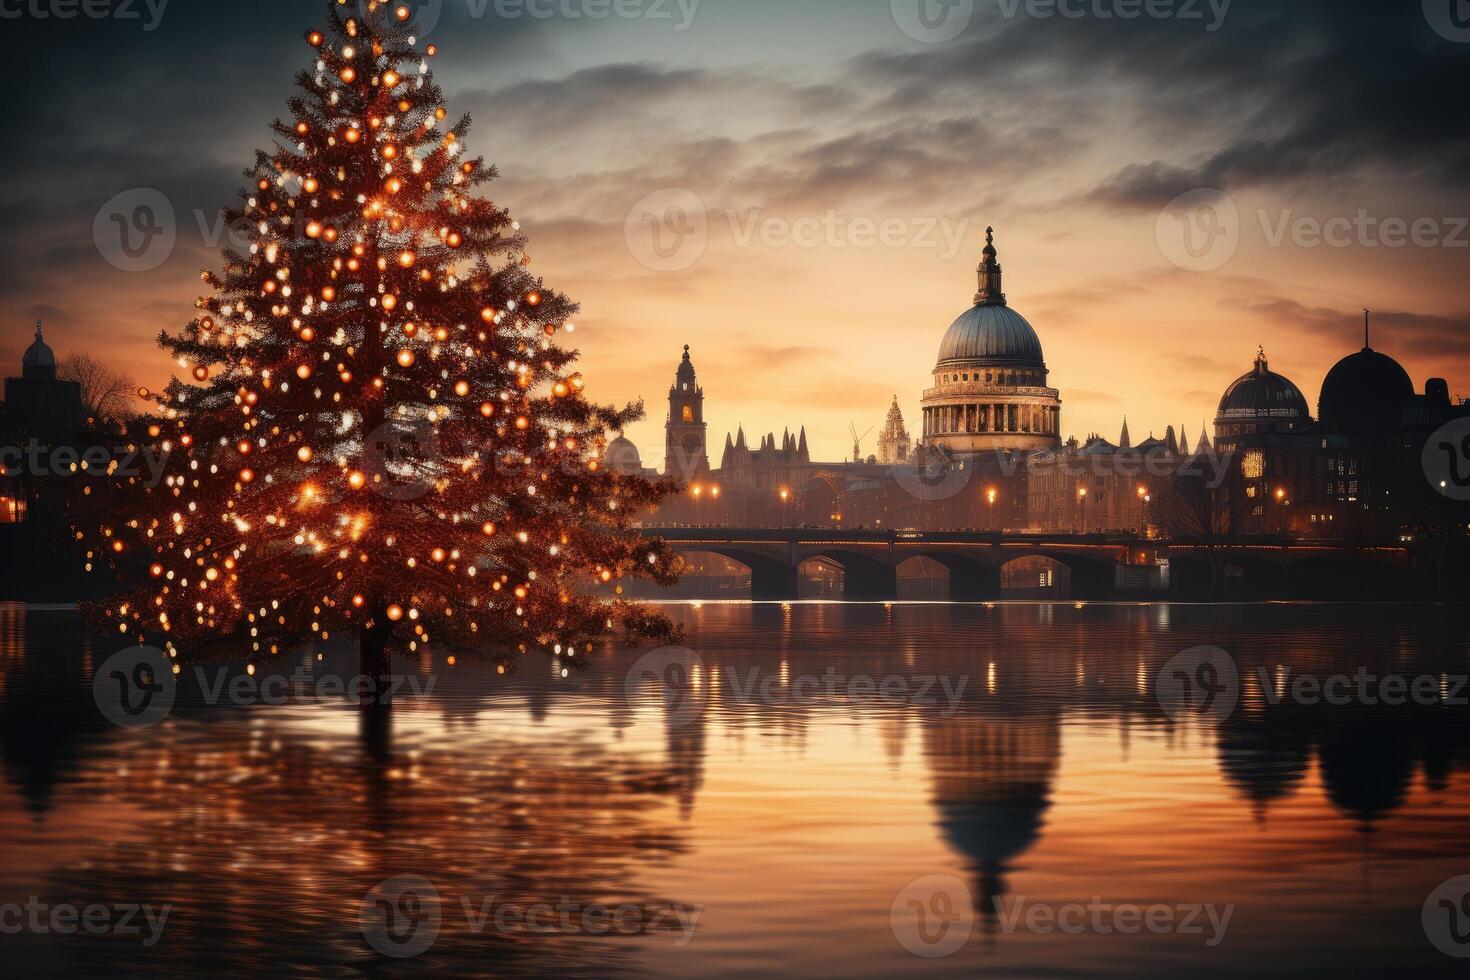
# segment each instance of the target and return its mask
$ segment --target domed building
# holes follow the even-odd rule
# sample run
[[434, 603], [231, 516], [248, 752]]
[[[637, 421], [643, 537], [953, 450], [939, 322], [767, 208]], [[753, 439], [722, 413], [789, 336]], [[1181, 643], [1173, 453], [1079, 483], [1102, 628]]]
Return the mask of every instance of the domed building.
[[1308, 404], [1300, 389], [1289, 379], [1270, 370], [1264, 348], [1260, 348], [1252, 370], [1234, 381], [1225, 392], [1219, 404], [1215, 421], [1215, 448], [1222, 452], [1236, 448], [1246, 438], [1271, 432], [1283, 432], [1298, 429], [1311, 422]]
[[6, 378], [3, 423], [11, 438], [34, 438], [45, 445], [58, 445], [71, 438], [83, 421], [82, 389], [78, 382], [58, 379], [56, 358], [51, 348], [43, 339], [40, 320], [35, 323], [34, 340], [23, 354], [21, 377]]
[[993, 229], [987, 227], [987, 241], [978, 270], [979, 289], [972, 306], [955, 320], [943, 337], [934, 371], [934, 386], [923, 395], [923, 441], [926, 446], [942, 448], [956, 454], [1008, 451], [1027, 452], [1052, 448], [1060, 442], [1060, 393], [1046, 386], [1048, 374], [1039, 337], [1027, 320], [1008, 306], [1002, 287], [1002, 271], [993, 242]]
[[1323, 382], [1319, 399], [1319, 418], [1326, 426], [1345, 432], [1368, 433], [1385, 432], [1398, 426], [1402, 420], [1401, 413], [1417, 398], [1413, 382], [1403, 367], [1393, 358], [1372, 349], [1369, 343], [1368, 324], [1365, 316], [1363, 348], [1339, 361], [1329, 372]]
[[635, 444], [620, 433], [606, 445], [603, 455], [603, 464], [609, 471], [632, 476], [643, 476], [646, 472], [641, 459], [641, 453]]

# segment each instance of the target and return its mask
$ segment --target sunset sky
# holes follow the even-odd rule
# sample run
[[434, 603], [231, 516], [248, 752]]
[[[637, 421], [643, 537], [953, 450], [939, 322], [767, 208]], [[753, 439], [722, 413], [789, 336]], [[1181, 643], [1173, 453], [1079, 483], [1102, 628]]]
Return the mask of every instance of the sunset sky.
[[[533, 268], [583, 305], [575, 333], [592, 395], [607, 402], [646, 398], [649, 419], [629, 433], [650, 465], [661, 461], [665, 395], [686, 342], [705, 390], [712, 457], [739, 423], [749, 435], [805, 424], [815, 457], [838, 460], [851, 451], [847, 425], [878, 426], [894, 393], [914, 431], [942, 333], [971, 302], [985, 227], [993, 224], [1010, 302], [1040, 332], [1067, 433], [1115, 436], [1125, 413], [1136, 438], [1186, 423], [1191, 441], [1260, 344], [1314, 405], [1327, 368], [1361, 345], [1361, 307], [1375, 309], [1374, 346], [1402, 360], [1420, 390], [1427, 376], [1448, 377], [1452, 394], [1470, 395], [1470, 99], [1470, 37], [1433, 23], [1432, 4], [1302, 0], [1195, 5], [1200, 19], [1098, 16], [1127, 4], [1068, 4], [1080, 17], [1033, 17], [1019, 0], [960, 0], [935, 38], [918, 27], [908, 0], [621, 0], [638, 17], [590, 19], [597, 0], [530, 0], [466, 0], [419, 1], [437, 15], [435, 73], [452, 110], [474, 115], [468, 146], [502, 169], [491, 196], [512, 208], [529, 236]], [[323, 22], [315, 0], [172, 1], [158, 18], [140, 1], [138, 19], [6, 19], [12, 101], [0, 181], [0, 370], [14, 374], [38, 316], [59, 355], [86, 349], [156, 387], [172, 367], [152, 338], [188, 321], [203, 267], [218, 267], [217, 220], [310, 57], [301, 32]], [[160, 190], [175, 211], [176, 242], [167, 260], [146, 271], [121, 271], [103, 257], [93, 230], [105, 202], [139, 187]], [[1198, 188], [1222, 188], [1237, 212], [1238, 249], [1195, 262], [1173, 242], [1171, 200]], [[708, 210], [706, 245], [660, 257], [641, 215], [679, 222], [666, 205], [694, 200]], [[1316, 243], [1301, 218], [1356, 223], [1336, 244]], [[1392, 247], [1392, 219], [1418, 229], [1418, 239]]]

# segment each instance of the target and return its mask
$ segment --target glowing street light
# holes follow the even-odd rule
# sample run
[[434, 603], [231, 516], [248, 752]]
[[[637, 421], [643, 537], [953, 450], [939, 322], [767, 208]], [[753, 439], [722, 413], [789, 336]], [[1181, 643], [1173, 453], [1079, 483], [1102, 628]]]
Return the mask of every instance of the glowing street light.
[[782, 528], [784, 529], [787, 523], [786, 514], [786, 509], [790, 494], [789, 488], [782, 486], [779, 491], [779, 495], [782, 505]]

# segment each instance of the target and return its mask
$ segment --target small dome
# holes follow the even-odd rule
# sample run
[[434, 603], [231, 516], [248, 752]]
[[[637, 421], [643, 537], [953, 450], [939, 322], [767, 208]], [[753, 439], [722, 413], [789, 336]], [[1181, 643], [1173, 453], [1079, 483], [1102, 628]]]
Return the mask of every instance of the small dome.
[[53, 351], [42, 339], [41, 324], [37, 320], [34, 343], [24, 352], [22, 363], [22, 373], [24, 377], [54, 377], [56, 369], [56, 361]]
[[1258, 355], [1253, 370], [1237, 379], [1226, 391], [1219, 404], [1217, 419], [1222, 422], [1239, 421], [1307, 421], [1310, 416], [1309, 407], [1300, 389], [1289, 379], [1270, 370], [1263, 350]]
[[1014, 365], [1044, 368], [1043, 350], [1038, 335], [1026, 319], [1006, 305], [976, 305], [957, 318], [945, 334], [939, 351], [938, 366], [943, 367], [952, 362], [977, 362], [1009, 366]]
[[1319, 401], [1319, 415], [1322, 422], [1345, 431], [1370, 431], [1391, 428], [1399, 424], [1399, 411], [1412, 400], [1415, 393], [1411, 378], [1397, 360], [1365, 346], [1361, 351], [1344, 358], [1333, 367], [1324, 380]]
[[615, 472], [640, 476], [643, 470], [640, 452], [635, 444], [624, 436], [620, 435], [609, 442], [604, 453], [605, 466]]
[[696, 381], [695, 371], [691, 361], [689, 345], [685, 345], [682, 360], [676, 372], [676, 385], [683, 389], [687, 389], [694, 385]]

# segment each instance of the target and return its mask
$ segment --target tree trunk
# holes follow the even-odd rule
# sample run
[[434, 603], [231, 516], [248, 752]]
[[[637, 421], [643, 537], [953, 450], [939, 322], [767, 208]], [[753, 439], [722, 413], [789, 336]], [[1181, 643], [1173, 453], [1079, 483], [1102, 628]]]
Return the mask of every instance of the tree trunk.
[[359, 673], [362, 679], [360, 703], [364, 709], [375, 708], [387, 709], [391, 704], [392, 678], [391, 658], [386, 647], [390, 631], [380, 625], [360, 632], [360, 662]]

